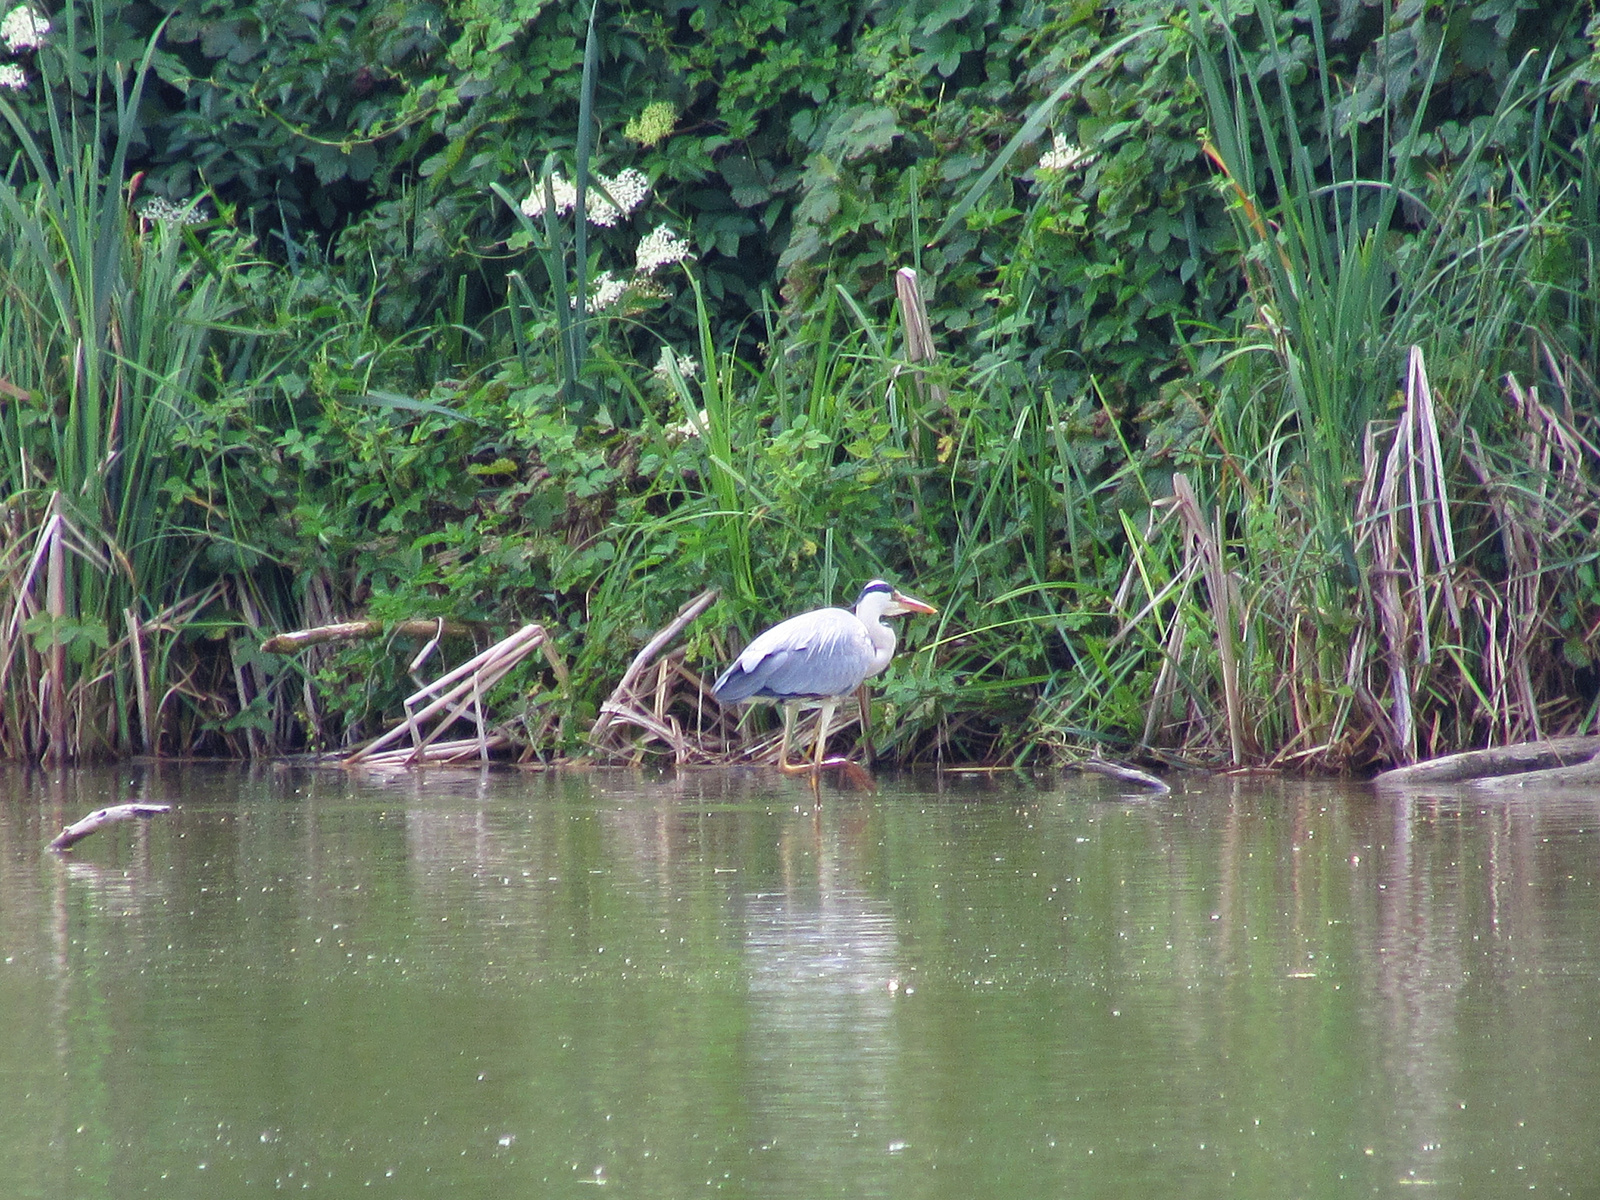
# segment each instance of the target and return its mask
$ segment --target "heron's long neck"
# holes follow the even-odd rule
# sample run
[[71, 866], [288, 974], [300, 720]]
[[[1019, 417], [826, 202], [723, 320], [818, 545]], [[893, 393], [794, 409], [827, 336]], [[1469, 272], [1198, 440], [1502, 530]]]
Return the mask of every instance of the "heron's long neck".
[[865, 676], [870, 678], [882, 672], [892, 659], [897, 645], [897, 638], [894, 630], [882, 621], [881, 611], [872, 610], [858, 614], [873, 644], [874, 652], [871, 664]]

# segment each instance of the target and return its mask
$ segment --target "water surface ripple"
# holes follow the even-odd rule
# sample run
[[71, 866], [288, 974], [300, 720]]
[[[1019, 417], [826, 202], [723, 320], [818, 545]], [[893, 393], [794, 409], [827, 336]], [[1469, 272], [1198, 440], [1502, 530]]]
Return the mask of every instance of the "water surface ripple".
[[[818, 813], [805, 783], [754, 770], [654, 778], [626, 772], [436, 771], [362, 775], [282, 765], [0, 773], [0, 1189], [7, 1197], [319, 1195], [661, 1197], [1262, 1197], [1384, 1195], [1600, 1195], [1600, 795], [1572, 791], [1483, 801], [1467, 791], [1380, 797], [1362, 785], [1190, 777], [1160, 800], [1127, 795], [1103, 779], [884, 778], [875, 794], [827, 788]], [[43, 850], [53, 833], [92, 808], [129, 799], [173, 803], [169, 817], [98, 833], [64, 858]]]

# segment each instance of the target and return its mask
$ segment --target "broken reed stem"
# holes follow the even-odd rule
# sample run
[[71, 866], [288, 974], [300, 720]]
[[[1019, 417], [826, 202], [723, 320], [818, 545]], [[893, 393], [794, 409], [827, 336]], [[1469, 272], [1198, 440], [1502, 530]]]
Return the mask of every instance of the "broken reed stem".
[[65, 546], [60, 534], [58, 516], [50, 522], [48, 561], [46, 576], [46, 609], [54, 628], [49, 650], [46, 686], [46, 720], [49, 740], [45, 761], [52, 765], [60, 765], [67, 757], [66, 734], [65, 644], [60, 635], [66, 612]]
[[1446, 476], [1434, 402], [1421, 349], [1413, 345], [1408, 358], [1404, 404], [1379, 468], [1375, 436], [1370, 425], [1364, 441], [1365, 476], [1355, 509], [1356, 545], [1370, 548], [1366, 577], [1382, 641], [1382, 654], [1389, 677], [1390, 704], [1388, 714], [1375, 713], [1390, 730], [1389, 756], [1396, 762], [1414, 762], [1419, 750], [1414, 697], [1424, 669], [1433, 663], [1432, 614], [1443, 608], [1449, 627], [1459, 634], [1463, 625], [1452, 579], [1456, 558]]
[[948, 398], [947, 388], [929, 385], [923, 367], [936, 363], [938, 352], [926, 303], [922, 295], [917, 272], [911, 268], [901, 268], [896, 272], [895, 283], [905, 337], [905, 356], [911, 367], [897, 366], [891, 378], [890, 389], [892, 396], [895, 378], [904, 370], [910, 369], [915, 390], [925, 407], [928, 403], [943, 404]]
[[[1165, 723], [1165, 715], [1169, 710], [1178, 687], [1178, 673], [1186, 639], [1186, 624], [1180, 619], [1173, 621], [1163, 646], [1162, 662], [1151, 692], [1141, 744], [1145, 746], [1154, 745], [1156, 736]], [[1187, 585], [1177, 599], [1177, 607], [1180, 612], [1188, 591]], [[1191, 582], [1194, 574], [1186, 569], [1184, 573]]]
[[124, 609], [124, 614], [133, 669], [137, 713], [140, 724], [142, 745], [146, 754], [154, 753], [153, 727], [150, 720], [149, 685], [140, 624], [134, 608], [130, 606]]
[[[1472, 594], [1472, 606], [1483, 628], [1481, 718], [1496, 739], [1507, 743], [1544, 736], [1545, 714], [1539, 709], [1534, 669], [1548, 670], [1552, 606], [1560, 602], [1562, 573], [1548, 562], [1577, 536], [1587, 546], [1600, 506], [1596, 485], [1586, 477], [1585, 464], [1600, 459], [1600, 448], [1583, 436], [1562, 411], [1570, 411], [1570, 403], [1555, 408], [1543, 403], [1535, 386], [1524, 387], [1510, 375], [1505, 378], [1506, 394], [1517, 424], [1521, 450], [1510, 473], [1491, 461], [1475, 431], [1468, 429], [1464, 459], [1485, 491], [1504, 563], [1504, 577]], [[1552, 374], [1561, 387], [1561, 375], [1551, 363]]]
[[[388, 732], [344, 759], [342, 764], [349, 766], [360, 762], [411, 731], [415, 740], [410, 754], [419, 755], [473, 702], [471, 696], [460, 704], [456, 703], [461, 697], [493, 685], [539, 645], [548, 636], [541, 625], [530, 623], [406, 699], [407, 717]], [[419, 725], [446, 708], [450, 710], [430, 736], [417, 741], [415, 735]], [[435, 697], [421, 712], [411, 713], [411, 706], [431, 697]]]
[[409, 747], [369, 755], [354, 765], [364, 768], [402, 767], [421, 764], [434, 765], [448, 765], [470, 760], [484, 761], [488, 753], [509, 747], [511, 739], [501, 734], [492, 734], [481, 740], [477, 736], [434, 743], [421, 753]]
[[666, 645], [676, 638], [715, 601], [719, 594], [718, 589], [712, 588], [704, 591], [681, 607], [676, 617], [653, 636], [634, 658], [608, 699], [601, 705], [599, 713], [588, 734], [588, 741], [597, 748], [616, 718], [623, 717], [646, 728], [651, 726], [634, 719], [645, 714], [635, 702], [635, 686], [639, 678]]

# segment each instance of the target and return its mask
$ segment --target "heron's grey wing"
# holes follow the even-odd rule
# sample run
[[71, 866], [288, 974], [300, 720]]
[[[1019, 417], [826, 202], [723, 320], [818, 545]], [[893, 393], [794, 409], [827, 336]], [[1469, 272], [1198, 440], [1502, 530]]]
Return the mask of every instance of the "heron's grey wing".
[[822, 609], [789, 619], [757, 636], [713, 687], [718, 699], [728, 702], [759, 696], [781, 700], [787, 699], [844, 695], [860, 684], [872, 662], [874, 647], [858, 617], [842, 609]]

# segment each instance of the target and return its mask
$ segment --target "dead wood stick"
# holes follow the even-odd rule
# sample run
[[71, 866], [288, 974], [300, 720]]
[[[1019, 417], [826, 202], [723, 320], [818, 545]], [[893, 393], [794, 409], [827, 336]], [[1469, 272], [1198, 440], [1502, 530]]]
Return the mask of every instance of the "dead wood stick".
[[262, 644], [263, 653], [292, 654], [311, 646], [334, 641], [376, 638], [392, 632], [403, 636], [429, 638], [441, 634], [448, 637], [472, 636], [478, 627], [462, 621], [447, 620], [441, 623], [438, 619], [413, 619], [392, 624], [375, 620], [363, 620], [335, 623], [274, 636]]
[[617, 713], [608, 710], [608, 705], [621, 705], [630, 694], [637, 679], [655, 658], [662, 648], [679, 635], [686, 626], [700, 615], [719, 595], [718, 589], [712, 588], [703, 592], [681, 607], [674, 620], [657, 632], [635, 657], [599, 714], [589, 733], [589, 743], [597, 745]]
[[1171, 787], [1166, 782], [1155, 776], [1123, 764], [1099, 758], [1091, 758], [1080, 761], [1075, 764], [1080, 770], [1101, 774], [1146, 788], [1158, 795], [1164, 795], [1171, 792]]
[[106, 825], [134, 819], [145, 819], [171, 811], [171, 805], [148, 803], [127, 803], [93, 811], [75, 823], [64, 828], [60, 834], [48, 844], [50, 850], [59, 852], [67, 849]]

